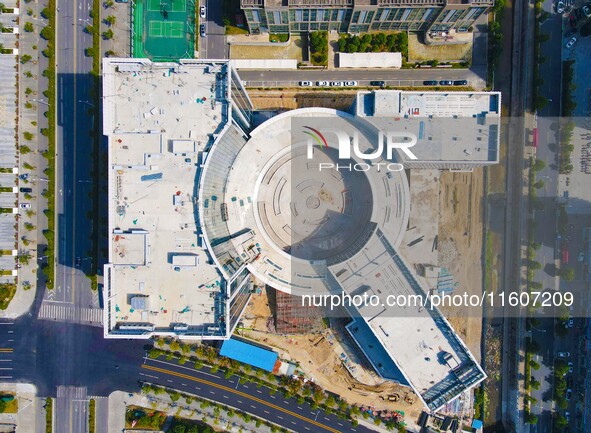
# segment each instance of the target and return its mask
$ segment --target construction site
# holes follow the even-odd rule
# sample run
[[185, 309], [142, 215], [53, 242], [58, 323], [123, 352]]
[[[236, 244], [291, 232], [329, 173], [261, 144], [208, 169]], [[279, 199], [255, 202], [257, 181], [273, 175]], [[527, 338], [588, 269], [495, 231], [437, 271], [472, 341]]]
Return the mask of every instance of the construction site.
[[[303, 375], [330, 391], [341, 395], [349, 402], [381, 411], [400, 411], [416, 420], [424, 406], [411, 388], [382, 378], [377, 374], [345, 328], [350, 319], [344, 318], [322, 319], [323, 313], [318, 309], [302, 308], [300, 298], [267, 287], [253, 296], [242, 318], [241, 335], [273, 347], [283, 359], [295, 361]], [[470, 173], [464, 173], [434, 170], [413, 170], [410, 177], [412, 202], [416, 203], [417, 213], [434, 217], [439, 222], [432, 232], [436, 247], [430, 256], [431, 268], [446, 270], [448, 278], [440, 279], [459, 291], [475, 294], [482, 292], [483, 169], [476, 168]], [[355, 92], [324, 93], [320, 92], [251, 91], [250, 95], [255, 109], [281, 112], [298, 108], [318, 106], [340, 109], [350, 106], [355, 97]], [[443, 313], [477, 359], [480, 359], [481, 315], [477, 310], [467, 314], [461, 308], [442, 308]], [[469, 395], [464, 395], [450, 404], [449, 411], [470, 417], [472, 404]], [[437, 282], [431, 283], [424, 269], [416, 269], [431, 288], [437, 288]], [[412, 249], [402, 245], [402, 249], [408, 254]], [[409, 227], [414, 221], [412, 213]]]

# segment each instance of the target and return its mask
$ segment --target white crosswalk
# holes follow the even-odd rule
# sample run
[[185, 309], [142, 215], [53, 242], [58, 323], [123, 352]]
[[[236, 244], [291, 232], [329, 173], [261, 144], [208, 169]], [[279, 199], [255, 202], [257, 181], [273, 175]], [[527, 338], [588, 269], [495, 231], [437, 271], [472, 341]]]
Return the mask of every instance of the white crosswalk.
[[103, 310], [95, 308], [82, 308], [67, 304], [50, 302], [44, 301], [41, 306], [38, 319], [54, 320], [68, 322], [83, 323], [98, 326], [102, 326], [103, 314]]

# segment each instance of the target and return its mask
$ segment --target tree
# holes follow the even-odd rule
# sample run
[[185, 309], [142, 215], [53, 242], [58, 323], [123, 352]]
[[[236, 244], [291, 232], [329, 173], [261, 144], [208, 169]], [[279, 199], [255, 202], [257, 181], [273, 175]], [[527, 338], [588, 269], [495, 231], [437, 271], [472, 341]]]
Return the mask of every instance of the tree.
[[559, 276], [563, 278], [567, 281], [569, 282], [574, 280], [575, 276], [575, 272], [574, 268], [570, 267], [565, 267], [567, 268], [561, 268], [559, 271]]
[[526, 414], [526, 423], [533, 425], [534, 425], [538, 423], [538, 417], [534, 414], [528, 411]]
[[25, 64], [29, 62], [32, 58], [32, 56], [28, 54], [23, 54], [25, 55], [22, 55], [20, 60], [21, 64]]
[[34, 31], [34, 27], [32, 23], [30, 22], [26, 22], [24, 26], [24, 31], [27, 32], [32, 32]]
[[31, 256], [29, 252], [27, 251], [21, 250], [18, 255], [17, 258], [19, 263], [24, 265], [28, 265], [31, 258]]
[[111, 30], [113, 29], [108, 29], [108, 30], [102, 33], [102, 35], [103, 39], [108, 40], [112, 39], [114, 35], [114, 32]]
[[174, 433], [186, 433], [186, 427], [184, 425], [178, 424], [174, 427], [173, 432]]
[[104, 22], [110, 26], [114, 25], [116, 22], [116, 17], [112, 15], [110, 15], [105, 18]]

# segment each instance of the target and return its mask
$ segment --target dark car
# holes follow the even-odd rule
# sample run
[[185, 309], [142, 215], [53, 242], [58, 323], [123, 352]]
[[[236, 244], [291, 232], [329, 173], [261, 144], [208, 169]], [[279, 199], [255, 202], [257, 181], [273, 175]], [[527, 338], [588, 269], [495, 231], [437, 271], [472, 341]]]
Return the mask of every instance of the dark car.
[[468, 84], [468, 81], [466, 80], [455, 80], [453, 83], [453, 85], [458, 86], [464, 86]]
[[201, 37], [205, 37], [206, 35], [206, 27], [203, 23], [201, 26], [200, 24], [200, 35]]
[[572, 29], [570, 30], [564, 34], [564, 38], [567, 39], [571, 38], [573, 36], [577, 33], [576, 29]]
[[20, 190], [21, 193], [32, 193], [32, 188], [29, 188], [21, 187]]
[[423, 81], [423, 85], [426, 86], [435, 86], [439, 83], [437, 81], [433, 80], [426, 80], [428, 81]]
[[370, 85], [372, 86], [376, 86], [383, 87], [387, 84], [386, 83], [385, 81], [370, 81]]
[[453, 82], [450, 80], [443, 80], [439, 81], [439, 84], [443, 86], [449, 86], [453, 85]]

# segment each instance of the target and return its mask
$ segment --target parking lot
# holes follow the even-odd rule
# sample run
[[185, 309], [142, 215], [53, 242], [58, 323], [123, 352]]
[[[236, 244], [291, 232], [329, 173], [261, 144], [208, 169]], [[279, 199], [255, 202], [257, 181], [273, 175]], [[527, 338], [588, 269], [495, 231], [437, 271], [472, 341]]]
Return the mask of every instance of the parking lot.
[[[17, 264], [15, 252], [17, 236], [17, 217], [18, 195], [14, 189], [17, 185], [17, 176], [16, 169], [18, 162], [15, 137], [16, 121], [16, 96], [17, 86], [16, 76], [17, 56], [10, 54], [0, 54], [0, 116], [0, 168], [2, 172], [0, 176], [0, 207], [3, 211], [0, 216], [0, 283], [16, 283]], [[0, 32], [0, 42], [4, 48], [4, 53], [17, 46], [17, 34], [6, 32]], [[0, 22], [4, 28], [16, 28], [17, 15], [5, 12], [0, 15]], [[15, 0], [4, 2], [4, 10], [17, 6]]]

